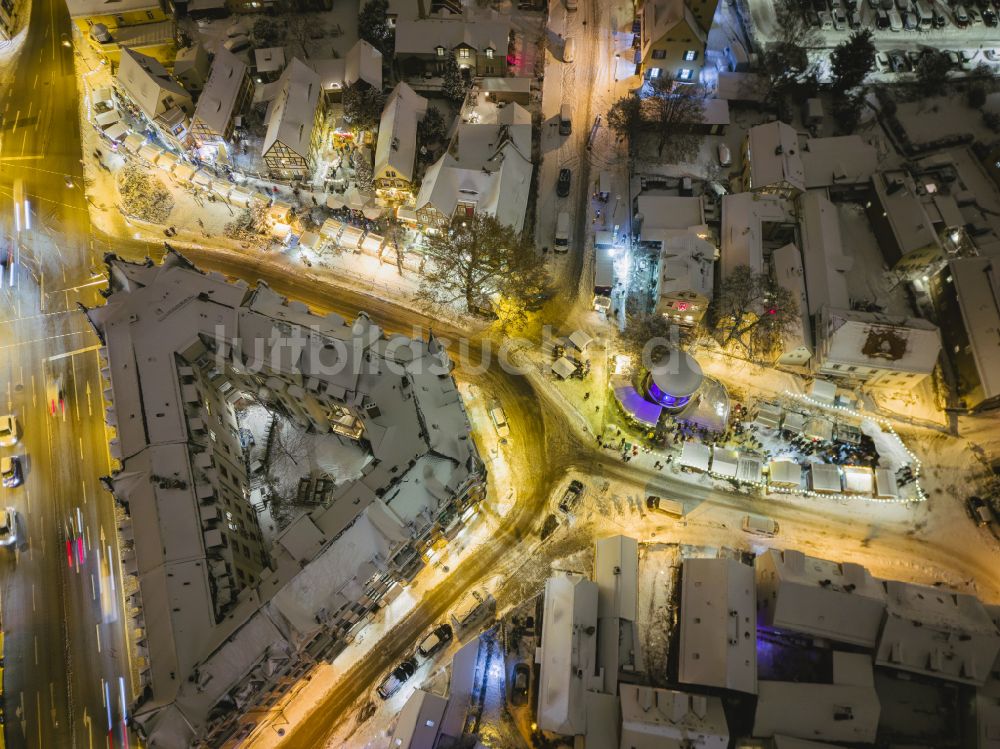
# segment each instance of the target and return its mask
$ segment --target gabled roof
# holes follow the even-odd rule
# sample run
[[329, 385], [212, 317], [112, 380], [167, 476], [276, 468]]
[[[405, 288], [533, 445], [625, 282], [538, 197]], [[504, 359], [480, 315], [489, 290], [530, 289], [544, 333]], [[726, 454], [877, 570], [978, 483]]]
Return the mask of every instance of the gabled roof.
[[267, 48], [259, 48], [254, 51], [256, 69], [258, 73], [265, 73], [279, 71], [285, 66], [285, 55], [284, 48], [280, 47], [269, 47]]
[[377, 89], [382, 89], [382, 64], [383, 58], [382, 53], [367, 41], [360, 38], [347, 54], [346, 60], [344, 81], [345, 85], [352, 85], [362, 80]]
[[104, 15], [114, 15], [139, 10], [160, 8], [160, 4], [155, 0], [66, 0], [70, 18]]
[[149, 120], [153, 120], [169, 108], [164, 101], [170, 96], [174, 99], [171, 105], [191, 109], [191, 96], [185, 88], [172, 77], [159, 61], [129, 48], [123, 48], [120, 65], [116, 75], [116, 81], [122, 90]]
[[933, 323], [921, 318], [910, 318], [853, 310], [823, 307], [820, 322], [817, 326], [817, 339], [825, 360], [884, 370], [930, 374], [935, 367], [941, 348], [940, 330]]
[[279, 141], [301, 157], [306, 158], [310, 155], [311, 136], [320, 95], [320, 80], [316, 73], [297, 58], [293, 58], [281, 77], [279, 93], [269, 107], [267, 120], [268, 126], [261, 151], [265, 154]]
[[491, 47], [499, 55], [506, 55], [511, 25], [509, 16], [492, 15], [470, 16], [453, 18], [399, 19], [396, 27], [395, 54], [433, 54], [438, 45], [450, 51], [464, 45], [480, 52]]
[[810, 138], [805, 144], [800, 153], [804, 171], [806, 188], [811, 188], [863, 184], [867, 183], [877, 168], [878, 158], [876, 149], [857, 135], [848, 135], [822, 138]]
[[428, 104], [427, 99], [419, 95], [406, 82], [400, 82], [389, 95], [381, 117], [375, 154], [374, 173], [378, 177], [386, 168], [392, 168], [395, 172], [408, 181], [412, 179], [416, 152], [416, 141], [417, 125], [426, 112]]
[[801, 191], [806, 187], [804, 167], [799, 152], [798, 135], [794, 128], [780, 120], [751, 127], [747, 133], [750, 168], [750, 180], [749, 189], [759, 189], [774, 185], [786, 184]]
[[194, 116], [218, 134], [225, 132], [232, 118], [238, 95], [247, 73], [247, 64], [227, 50], [220, 47], [213, 60], [208, 80], [198, 100]]
[[839, 220], [836, 206], [828, 200], [823, 190], [809, 190], [800, 197], [802, 250], [809, 314], [817, 314], [823, 306], [849, 307], [849, 297], [846, 272], [851, 268], [851, 259], [843, 253]]

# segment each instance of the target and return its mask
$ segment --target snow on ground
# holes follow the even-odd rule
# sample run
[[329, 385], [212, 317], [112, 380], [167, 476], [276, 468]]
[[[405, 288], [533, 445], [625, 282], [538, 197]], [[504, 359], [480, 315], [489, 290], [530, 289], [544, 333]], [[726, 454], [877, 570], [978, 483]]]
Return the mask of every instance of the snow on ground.
[[681, 550], [676, 544], [641, 543], [639, 547], [637, 616], [642, 664], [651, 684], [655, 686], [666, 686], [667, 664], [669, 653], [669, 645], [677, 618], [677, 596], [676, 587], [679, 581], [681, 558]]
[[851, 300], [871, 302], [881, 307], [886, 314], [912, 316], [914, 312], [904, 284], [887, 270], [882, 254], [863, 207], [859, 204], [837, 202], [836, 206], [841, 234], [842, 246], [852, 261], [851, 269], [846, 273]]

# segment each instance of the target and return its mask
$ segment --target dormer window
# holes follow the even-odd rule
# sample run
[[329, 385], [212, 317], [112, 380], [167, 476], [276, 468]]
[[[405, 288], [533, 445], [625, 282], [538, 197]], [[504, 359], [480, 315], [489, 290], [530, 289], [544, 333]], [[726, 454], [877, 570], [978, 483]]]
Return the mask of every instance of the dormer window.
[[436, 47], [436, 53], [438, 57], [443, 57], [445, 52], [445, 51], [444, 47], [440, 45]]
[[469, 48], [463, 48], [459, 50], [459, 54], [460, 58], [467, 59], [470, 57], [470, 52]]
[[485, 54], [487, 58], [491, 59], [495, 56], [494, 55], [495, 50], [493, 48], [489, 47], [485, 49]]

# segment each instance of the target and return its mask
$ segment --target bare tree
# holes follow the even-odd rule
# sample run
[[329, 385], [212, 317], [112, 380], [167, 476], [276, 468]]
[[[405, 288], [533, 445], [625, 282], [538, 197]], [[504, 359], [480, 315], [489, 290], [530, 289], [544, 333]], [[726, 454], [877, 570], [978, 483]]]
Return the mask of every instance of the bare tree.
[[722, 348], [741, 351], [750, 361], [766, 361], [780, 350], [783, 335], [799, 320], [798, 300], [785, 288], [776, 283], [768, 272], [756, 273], [748, 266], [738, 266], [727, 276], [712, 303], [712, 313], [717, 337]]
[[704, 121], [704, 90], [698, 85], [678, 82], [667, 75], [654, 80], [652, 95], [643, 101], [643, 112], [658, 140], [657, 148], [658, 157], [672, 163], [691, 160], [697, 153], [704, 136], [697, 132], [697, 126]]
[[614, 103], [607, 113], [607, 121], [610, 128], [620, 140], [626, 140], [629, 158], [633, 161], [637, 152], [639, 135], [643, 126], [642, 103], [638, 97], [632, 94], [628, 94]]

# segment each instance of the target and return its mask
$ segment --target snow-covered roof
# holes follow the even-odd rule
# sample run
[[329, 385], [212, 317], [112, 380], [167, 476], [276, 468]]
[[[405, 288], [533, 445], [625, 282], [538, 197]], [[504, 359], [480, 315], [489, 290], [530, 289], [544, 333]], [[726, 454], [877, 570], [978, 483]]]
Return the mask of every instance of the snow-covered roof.
[[648, 0], [641, 7], [643, 36], [642, 43], [642, 58], [647, 57], [649, 47], [660, 40], [663, 36], [677, 25], [685, 17], [685, 3], [681, 0]]
[[885, 607], [885, 594], [880, 583], [863, 566], [851, 563], [839, 563], [808, 556], [798, 551], [771, 549], [755, 558], [758, 609], [762, 614], [761, 626], [807, 634], [870, 648], [876, 643]]
[[378, 177], [384, 174], [387, 169], [391, 169], [400, 177], [408, 181], [412, 180], [416, 151], [417, 125], [426, 113], [428, 104], [427, 99], [419, 95], [406, 82], [400, 82], [392, 91], [386, 101], [380, 121], [374, 161], [374, 175]]
[[[339, 638], [344, 608], [367, 599], [370, 580], [399, 577], [395, 559], [413, 541], [431, 532], [440, 516], [481, 479], [482, 471], [447, 355], [434, 338], [425, 341], [386, 335], [363, 314], [351, 325], [338, 315], [315, 316], [301, 303], [287, 301], [263, 285], [251, 292], [245, 283], [229, 284], [222, 275], [201, 273], [172, 251], [160, 266], [110, 261], [111, 293], [103, 306], [87, 311], [106, 348], [113, 400], [108, 417], [117, 429], [111, 449], [123, 466], [111, 479], [115, 496], [130, 505], [136, 569], [145, 617], [150, 695], [135, 715], [152, 741], [185, 746], [206, 730], [218, 702], [239, 692], [239, 709], [254, 703], [278, 661], [299, 658], [296, 652], [327, 627]], [[233, 602], [225, 562], [216, 562], [208, 550], [221, 547], [216, 464], [223, 459], [221, 449], [213, 455], [199, 408], [205, 399], [231, 397], [260, 383], [241, 380], [247, 370], [259, 367], [268, 391], [299, 424], [308, 424], [332, 441], [362, 445], [370, 454], [360, 477], [337, 485], [328, 505], [298, 519], [284, 530], [270, 552], [271, 567]], [[349, 418], [357, 425], [364, 442], [331, 434]], [[288, 341], [265, 354], [255, 353], [254, 341]], [[206, 355], [213, 373], [194, 384]], [[341, 409], [334, 423], [330, 408]], [[214, 355], [206, 343], [218, 343]]]
[[116, 76], [118, 86], [148, 119], [152, 121], [171, 107], [177, 106], [190, 113], [192, 106], [191, 96], [183, 86], [170, 75], [160, 62], [153, 58], [128, 48], [122, 48], [121, 60]]
[[660, 242], [658, 289], [660, 296], [672, 295], [681, 292], [691, 292], [710, 300], [713, 295], [715, 248], [708, 240], [691, 231], [659, 230], [648, 230], [644, 228], [642, 234], [642, 242]]
[[753, 694], [757, 692], [756, 629], [756, 604], [754, 569], [736, 560], [727, 559], [689, 558], [684, 560], [682, 578], [679, 665], [678, 680], [682, 683], [722, 688]]
[[793, 202], [777, 196], [744, 192], [722, 196], [722, 215], [720, 268], [723, 281], [738, 266], [748, 266], [758, 274], [764, 270], [762, 223], [792, 223], [796, 220]]
[[848, 291], [846, 274], [852, 264], [851, 259], [843, 253], [839, 221], [836, 207], [825, 195], [823, 190], [809, 190], [800, 197], [802, 249], [808, 305], [808, 314], [815, 315], [823, 306], [848, 307], [850, 299]]
[[276, 143], [281, 143], [303, 158], [308, 158], [311, 151], [311, 141], [321, 90], [319, 76], [298, 58], [293, 58], [281, 76], [279, 94], [269, 106], [267, 120], [267, 130], [262, 146], [262, 153], [267, 154]]
[[624, 683], [620, 685], [621, 717], [621, 746], [633, 749], [725, 749], [729, 743], [729, 732], [721, 698]]
[[480, 90], [484, 92], [507, 93], [530, 94], [533, 78], [526, 76], [518, 77], [485, 77], [481, 79], [479, 86]]
[[865, 141], [858, 134], [821, 138], [811, 138], [806, 141], [800, 152], [805, 178], [805, 186], [809, 189], [868, 183], [877, 168], [878, 160], [876, 148]]
[[774, 121], [752, 127], [747, 132], [749, 171], [748, 189], [755, 190], [787, 186], [802, 192], [806, 187], [806, 179], [802, 160], [799, 151], [799, 141], [797, 132], [789, 125], [780, 121]]
[[701, 197], [685, 197], [653, 191], [645, 191], [636, 198], [636, 211], [641, 217], [640, 241], [645, 241], [645, 233], [655, 230], [686, 230], [692, 227], [699, 227], [705, 224], [704, 208]]
[[754, 737], [769, 737], [776, 734], [854, 743], [874, 743], [880, 714], [880, 701], [874, 686], [874, 679], [870, 657], [866, 654], [833, 652], [833, 683], [760, 681], [753, 731]]
[[198, 99], [194, 117], [204, 123], [213, 131], [220, 134], [225, 133], [233, 116], [239, 92], [247, 75], [248, 65], [231, 52], [220, 47], [212, 62], [208, 80]]
[[541, 666], [537, 695], [537, 721], [540, 729], [566, 735], [584, 734], [587, 721], [584, 694], [594, 677], [596, 661], [598, 610], [598, 584], [578, 575], [561, 575], [547, 579], [545, 584], [544, 603], [545, 626], [542, 631]]
[[269, 47], [267, 48], [259, 48], [254, 50], [256, 72], [261, 73], [277, 72], [282, 70], [285, 65], [285, 52], [283, 47]]
[[[932, 246], [940, 246], [940, 241], [928, 215], [923, 202], [916, 193], [916, 187], [911, 177], [904, 171], [877, 172], [871, 179], [872, 186], [893, 234], [900, 256]], [[890, 258], [890, 262], [894, 263], [899, 258]]]
[[935, 367], [941, 348], [940, 332], [937, 326], [921, 318], [907, 318], [877, 313], [843, 309], [823, 308], [817, 328], [817, 355], [825, 367], [837, 362], [843, 366], [857, 366], [882, 370], [930, 374]]
[[383, 57], [381, 52], [364, 39], [359, 39], [348, 52], [345, 59], [345, 76], [344, 81], [345, 85], [352, 85], [360, 81], [364, 81], [376, 89], [381, 90], [382, 86], [382, 67]]
[[979, 401], [1000, 396], [1000, 270], [992, 259], [984, 257], [951, 260], [948, 265], [947, 273], [952, 279], [968, 342], [968, 348], [974, 361], [982, 392]]
[[71, 18], [106, 15], [114, 15], [143, 10], [162, 10], [158, 0], [117, 0], [109, 7], [109, 0], [67, 0], [67, 6]]
[[638, 544], [636, 539], [621, 535], [617, 535], [597, 540], [594, 567], [594, 580], [598, 588], [598, 658], [604, 673], [603, 691], [609, 694], [615, 693], [620, 672], [627, 666], [634, 669], [639, 660], [637, 651], [639, 647], [637, 626], [638, 584]]
[[693, 468], [700, 471], [708, 471], [711, 455], [711, 449], [707, 446], [701, 443], [692, 441], [686, 441], [683, 445], [681, 454], [678, 459], [679, 465]]
[[796, 324], [782, 332], [782, 352], [787, 353], [803, 350], [812, 353], [812, 335], [809, 320], [809, 309], [806, 294], [806, 285], [801, 255], [798, 248], [792, 243], [772, 251], [772, 270], [774, 280], [798, 302], [799, 316]]
[[769, 471], [769, 483], [778, 486], [797, 488], [801, 485], [802, 469], [800, 465], [792, 460], [774, 460], [769, 463], [768, 469]]
[[1000, 633], [983, 604], [974, 596], [944, 589], [891, 580], [884, 582], [887, 605], [887, 614], [875, 657], [876, 665], [900, 669], [938, 678], [970, 684], [981, 685], [985, 682], [1000, 650]]
[[857, 494], [871, 496], [874, 491], [874, 475], [873, 471], [870, 467], [862, 466], [842, 466], [842, 471], [844, 487], [844, 492], [850, 494]]
[[440, 725], [447, 703], [445, 698], [418, 688], [408, 699], [399, 714], [389, 746], [395, 749], [425, 749], [433, 746], [437, 738]]
[[418, 54], [433, 55], [437, 47], [453, 50], [461, 46], [466, 46], [481, 52], [491, 47], [499, 55], [506, 55], [511, 25], [508, 15], [488, 14], [476, 15], [468, 14], [451, 18], [401, 18], [397, 21], [395, 33], [395, 55]]

